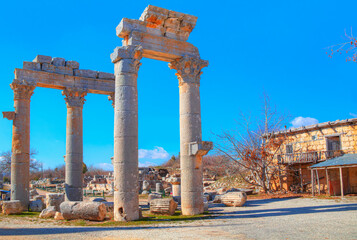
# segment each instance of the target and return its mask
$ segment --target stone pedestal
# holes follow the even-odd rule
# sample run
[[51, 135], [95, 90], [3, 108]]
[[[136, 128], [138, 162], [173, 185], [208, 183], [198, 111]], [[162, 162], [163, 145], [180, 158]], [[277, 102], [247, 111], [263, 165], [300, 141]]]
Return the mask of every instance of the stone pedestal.
[[200, 91], [199, 93], [201, 69], [209, 64], [208, 62], [200, 59], [185, 56], [175, 61], [170, 63], [169, 68], [178, 70], [176, 74], [179, 80], [180, 106], [180, 150], [181, 172], [181, 197], [182, 215], [194, 215], [203, 213], [204, 207], [202, 196], [203, 190], [203, 184], [202, 179], [203, 175], [202, 168], [202, 156], [192, 151], [192, 146], [198, 145], [202, 142], [201, 129]]
[[15, 79], [10, 86], [14, 92], [14, 98], [15, 116], [13, 120], [12, 147], [11, 170], [11, 200], [19, 200], [23, 209], [27, 209], [29, 202], [29, 183], [30, 149], [30, 99], [36, 86], [28, 85], [24, 82], [21, 82]]
[[66, 96], [67, 114], [66, 144], [66, 153], [65, 162], [66, 168], [65, 179], [65, 183], [66, 201], [83, 201], [83, 130], [83, 125], [82, 113], [83, 105], [85, 100], [84, 97], [87, 93], [84, 89], [70, 88], [72, 89], [67, 88], [61, 93]]
[[173, 197], [177, 197], [181, 196], [181, 187], [180, 183], [172, 183], [172, 195]]
[[111, 59], [115, 66], [115, 102], [114, 107], [115, 111], [114, 126], [114, 158], [113, 162], [114, 168], [114, 221], [130, 221], [139, 219], [138, 178], [139, 180], [138, 165], [138, 108], [137, 85], [137, 74], [141, 64], [140, 61], [142, 57], [142, 51], [141, 47], [133, 46], [126, 46], [122, 47], [117, 47], [111, 55]]

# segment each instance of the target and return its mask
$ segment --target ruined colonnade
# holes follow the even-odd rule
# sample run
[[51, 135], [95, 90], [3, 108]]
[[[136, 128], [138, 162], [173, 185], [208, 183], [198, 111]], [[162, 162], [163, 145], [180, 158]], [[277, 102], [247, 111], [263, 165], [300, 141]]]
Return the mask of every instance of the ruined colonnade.
[[[208, 61], [202, 60], [196, 47], [186, 41], [196, 24], [197, 17], [149, 5], [138, 20], [134, 20], [123, 18], [116, 30], [118, 37], [123, 38], [123, 46], [117, 47], [111, 55], [111, 59], [114, 64], [115, 75], [87, 70], [81, 70], [70, 61], [60, 62], [38, 57], [31, 63], [24, 62], [24, 69], [15, 69], [15, 78], [12, 89], [28, 89], [21, 98], [15, 94], [15, 113], [5, 112], [4, 116], [14, 121], [12, 173], [14, 181], [12, 185], [12, 200], [21, 200], [25, 207], [28, 202], [28, 197], [30, 133], [29, 117], [30, 113], [30, 98], [36, 86], [61, 89], [66, 97], [67, 113], [66, 160], [66, 200], [73, 201], [82, 201], [83, 130], [82, 123], [82, 110], [84, 102], [84, 98], [87, 93], [106, 94], [113, 101], [114, 109], [114, 220], [119, 221], [139, 220], [138, 176], [138, 103], [137, 82], [140, 60], [144, 57], [168, 62], [170, 68], [176, 70], [176, 75], [179, 83], [180, 109], [180, 146], [181, 168], [181, 202], [182, 214], [187, 215], [199, 214], [203, 212], [202, 156], [206, 154], [212, 147], [212, 142], [202, 142], [200, 96], [200, 83], [201, 69], [208, 65]], [[22, 178], [18, 177], [21, 171], [25, 172]], [[14, 82], [22, 87], [17, 87]]]

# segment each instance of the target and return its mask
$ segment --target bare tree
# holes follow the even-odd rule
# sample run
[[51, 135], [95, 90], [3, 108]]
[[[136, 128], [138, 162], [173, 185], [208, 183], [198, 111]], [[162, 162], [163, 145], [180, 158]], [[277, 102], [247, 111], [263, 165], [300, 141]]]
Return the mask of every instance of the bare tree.
[[346, 41], [342, 43], [328, 47], [328, 51], [329, 50], [327, 53], [330, 58], [335, 54], [340, 54], [344, 53], [348, 54], [346, 61], [350, 61], [357, 62], [357, 38], [353, 36], [352, 30], [351, 28], [351, 32], [349, 35], [345, 30], [345, 35]]
[[281, 152], [281, 147], [284, 141], [283, 137], [278, 137], [271, 133], [275, 131], [281, 130], [287, 117], [278, 113], [275, 107], [271, 108], [269, 97], [265, 94], [263, 100], [262, 118], [256, 122], [254, 127], [251, 126], [250, 118], [248, 118], [242, 113], [242, 120], [238, 123], [243, 129], [243, 133], [239, 131], [224, 131], [220, 134], [216, 134], [217, 138], [217, 142], [215, 144], [216, 151], [224, 156], [231, 161], [237, 164], [240, 168], [239, 175], [248, 183], [262, 188], [263, 192], [269, 192], [273, 191], [271, 182], [276, 180], [281, 182], [279, 165], [277, 162], [277, 157]]
[[[11, 159], [12, 153], [11, 151], [7, 151], [0, 154], [0, 171], [5, 172], [10, 172], [11, 170]], [[30, 152], [30, 171], [33, 172], [38, 171], [40, 168], [42, 164], [33, 157], [38, 154], [38, 151], [35, 149], [31, 149]]]

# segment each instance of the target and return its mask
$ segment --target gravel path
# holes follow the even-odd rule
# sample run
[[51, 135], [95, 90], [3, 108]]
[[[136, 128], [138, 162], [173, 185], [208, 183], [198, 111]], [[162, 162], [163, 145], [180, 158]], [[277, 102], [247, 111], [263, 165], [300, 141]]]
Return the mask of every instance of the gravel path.
[[100, 239], [223, 239], [357, 239], [357, 201], [323, 200], [304, 198], [290, 199], [249, 200], [244, 207], [238, 208], [225, 207], [219, 204], [212, 204], [210, 210], [215, 215], [214, 219], [201, 220], [187, 223], [181, 223], [126, 227], [87, 227], [59, 226], [50, 221], [44, 223], [25, 221], [18, 218], [6, 218], [0, 219], [0, 239]]

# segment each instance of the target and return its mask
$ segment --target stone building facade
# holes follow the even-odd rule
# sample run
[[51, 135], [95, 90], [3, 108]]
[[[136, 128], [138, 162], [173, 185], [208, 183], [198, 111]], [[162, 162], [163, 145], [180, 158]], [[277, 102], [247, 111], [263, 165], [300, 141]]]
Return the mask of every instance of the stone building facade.
[[[339, 120], [332, 122], [327, 122], [298, 128], [294, 128], [284, 131], [274, 133], [275, 136], [284, 139], [279, 153], [276, 157], [281, 170], [281, 188], [287, 191], [311, 192], [312, 180], [315, 188], [321, 193], [328, 193], [329, 188], [331, 195], [341, 195], [340, 175], [338, 169], [326, 169], [314, 170], [313, 176], [314, 180], [312, 178], [312, 171], [310, 167], [315, 164], [347, 154], [357, 154], [357, 118], [353, 119]], [[345, 193], [357, 193], [357, 167], [343, 167], [342, 171]], [[277, 179], [273, 184], [276, 189], [280, 188], [280, 184]]]

